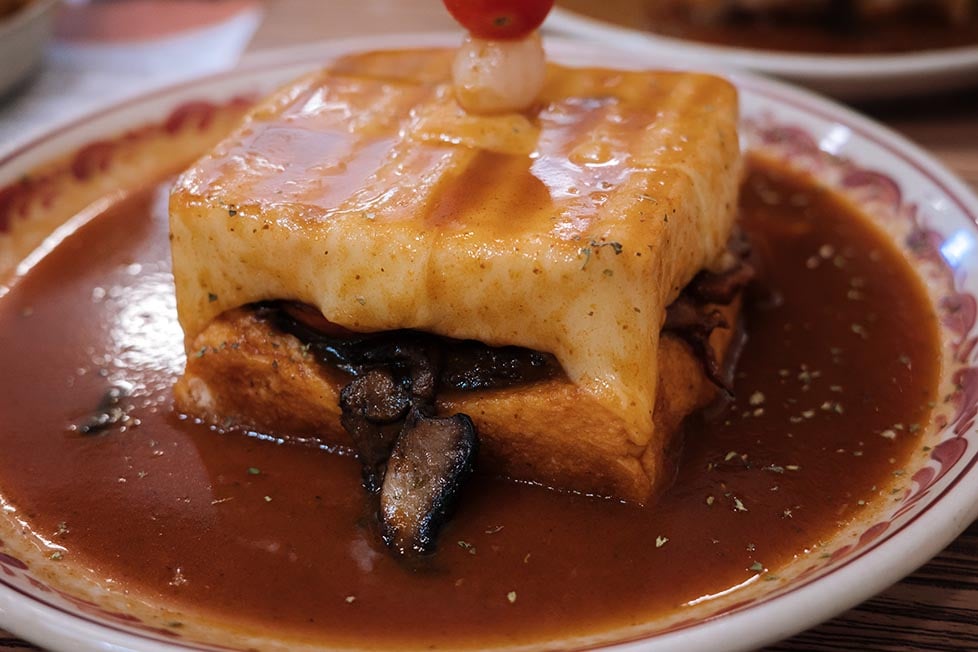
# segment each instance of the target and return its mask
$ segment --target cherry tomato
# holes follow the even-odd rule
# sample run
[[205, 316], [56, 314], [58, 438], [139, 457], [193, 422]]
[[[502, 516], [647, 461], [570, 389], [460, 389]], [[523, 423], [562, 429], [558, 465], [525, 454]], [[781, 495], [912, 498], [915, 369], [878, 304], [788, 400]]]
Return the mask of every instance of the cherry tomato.
[[452, 16], [467, 29], [475, 37], [490, 40], [518, 39], [528, 34], [540, 26], [554, 4], [554, 0], [443, 0], [446, 7]]

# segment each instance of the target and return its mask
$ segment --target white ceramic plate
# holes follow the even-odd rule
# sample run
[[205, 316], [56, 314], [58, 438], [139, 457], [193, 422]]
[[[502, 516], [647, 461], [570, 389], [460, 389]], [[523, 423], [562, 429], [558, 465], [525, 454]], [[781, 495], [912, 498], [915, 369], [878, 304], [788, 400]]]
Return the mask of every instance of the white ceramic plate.
[[978, 45], [944, 50], [891, 55], [835, 55], [797, 54], [712, 45], [654, 34], [649, 32], [615, 25], [558, 7], [548, 18], [546, 26], [555, 31], [635, 51], [647, 60], [667, 65], [678, 57], [695, 65], [734, 67], [780, 77], [841, 99], [853, 101], [890, 98], [966, 87], [978, 84]]
[[[708, 617], [642, 625], [601, 643], [627, 651], [749, 649], [791, 635], [839, 613], [892, 584], [936, 554], [978, 516], [978, 436], [974, 424], [978, 398], [978, 200], [961, 182], [925, 153], [889, 131], [840, 106], [775, 82], [740, 74], [732, 76], [742, 93], [743, 143], [810, 172], [826, 184], [853, 198], [899, 245], [924, 276], [936, 309], [942, 317], [945, 357], [941, 386], [950, 396], [923, 438], [931, 450], [908, 469], [913, 482], [888, 506], [835, 537], [825, 558], [800, 560], [777, 582], [736, 596]], [[111, 108], [61, 128], [0, 157], [0, 224], [12, 203], [4, 188], [43, 162], [148, 124], [173, 123], [175, 116], [187, 117], [186, 107], [227, 103], [231, 98], [262, 93], [340, 54], [356, 50], [455, 44], [458, 35], [418, 35], [407, 37], [351, 40], [277, 54], [243, 69], [189, 83]], [[200, 644], [186, 632], [162, 632], [158, 626], [108, 607], [114, 588], [94, 586], [81, 597], [41, 560], [18, 555], [17, 533], [7, 529], [0, 544], [0, 625], [53, 650], [172, 652], [187, 648], [218, 649]], [[662, 65], [658, 58], [556, 40], [547, 44], [552, 56], [565, 63], [639, 68]], [[224, 650], [243, 649], [247, 646], [230, 640]]]

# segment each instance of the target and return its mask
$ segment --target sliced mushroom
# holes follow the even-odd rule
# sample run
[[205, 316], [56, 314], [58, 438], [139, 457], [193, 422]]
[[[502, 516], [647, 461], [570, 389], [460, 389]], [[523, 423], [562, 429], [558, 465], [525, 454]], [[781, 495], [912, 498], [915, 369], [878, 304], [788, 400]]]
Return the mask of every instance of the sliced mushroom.
[[712, 331], [717, 328], [725, 328], [729, 325], [718, 310], [708, 310], [703, 306], [695, 303], [687, 297], [682, 296], [669, 306], [663, 330], [671, 332], [687, 342], [700, 362], [706, 376], [718, 387], [725, 391], [728, 395], [732, 393], [732, 389], [724, 376], [715, 352], [709, 341]]
[[724, 374], [715, 352], [709, 340], [714, 329], [729, 327], [722, 315], [711, 306], [726, 305], [733, 301], [755, 277], [755, 269], [749, 260], [751, 256], [750, 245], [743, 233], [737, 229], [731, 237], [720, 269], [713, 271], [706, 269], [698, 273], [677, 298], [667, 309], [663, 330], [674, 334], [687, 342], [700, 362], [706, 376], [729, 396], [733, 395], [730, 381]]
[[553, 356], [523, 348], [512, 346], [493, 348], [474, 341], [459, 342], [446, 352], [440, 382], [443, 387], [461, 391], [469, 391], [510, 386], [515, 384], [532, 382], [550, 376], [558, 366]]
[[364, 487], [371, 492], [378, 492], [383, 481], [385, 465], [401, 428], [401, 424], [411, 405], [411, 397], [405, 389], [395, 382], [388, 370], [372, 370], [357, 378], [342, 389], [340, 397], [341, 424], [351, 437], [361, 463]]
[[341, 424], [349, 434], [361, 462], [363, 485], [371, 494], [379, 494], [379, 513], [384, 541], [397, 555], [408, 556], [430, 553], [434, 548], [438, 531], [448, 517], [462, 482], [471, 470], [478, 445], [475, 427], [468, 416], [460, 414], [446, 418], [433, 417], [436, 390], [441, 382], [440, 365], [445, 347], [456, 352], [451, 356], [456, 368], [450, 376], [462, 378], [459, 365], [475, 360], [481, 363], [476, 377], [457, 381], [475, 384], [515, 381], [523, 369], [531, 370], [547, 363], [542, 355], [511, 347], [496, 356], [493, 349], [475, 342], [444, 345], [436, 338], [409, 330], [369, 335], [327, 332], [315, 316], [266, 304], [260, 309], [266, 318], [303, 341], [317, 358], [341, 368], [355, 378], [340, 393]]
[[108, 388], [100, 400], [94, 411], [70, 426], [70, 430], [89, 436], [102, 434], [113, 427], [126, 424], [129, 420], [128, 412], [133, 405], [124, 405], [123, 400], [131, 395], [131, 388], [126, 384], [116, 384]]
[[359, 354], [359, 363], [365, 367], [372, 367], [376, 366], [389, 369], [398, 373], [409, 388], [411, 395], [418, 401], [429, 403], [433, 402], [438, 380], [438, 363], [440, 359], [440, 353], [433, 339], [416, 333], [400, 331], [401, 338], [378, 337], [370, 346], [363, 346]]
[[438, 388], [465, 391], [495, 388], [547, 378], [558, 370], [559, 366], [551, 355], [513, 346], [491, 347], [477, 341], [442, 338], [415, 331], [402, 330], [373, 334], [359, 334], [331, 325], [328, 321], [297, 304], [279, 302], [262, 304], [260, 313], [279, 329], [294, 336], [305, 344], [316, 358], [354, 376], [358, 376], [371, 369], [387, 368], [397, 377], [404, 377], [412, 394], [426, 402], [431, 402]]
[[380, 497], [380, 510], [384, 540], [391, 549], [401, 555], [427, 554], [433, 551], [439, 530], [449, 516], [463, 482], [470, 472], [478, 447], [478, 441], [474, 425], [468, 416], [459, 414], [446, 418], [428, 417], [421, 410], [412, 409], [396, 442], [388, 462]]
[[755, 277], [755, 271], [751, 265], [743, 261], [740, 261], [727, 271], [722, 273], [700, 272], [684, 291], [685, 295], [693, 298], [702, 303], [723, 304], [729, 304], [737, 295]]

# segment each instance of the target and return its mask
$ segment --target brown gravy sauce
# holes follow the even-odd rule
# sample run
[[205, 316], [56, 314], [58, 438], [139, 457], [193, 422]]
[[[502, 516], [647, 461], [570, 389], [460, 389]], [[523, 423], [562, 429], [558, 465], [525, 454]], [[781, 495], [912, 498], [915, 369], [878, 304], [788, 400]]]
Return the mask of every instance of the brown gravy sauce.
[[[688, 423], [675, 482], [656, 505], [646, 508], [554, 492], [478, 474], [463, 493], [460, 510], [442, 534], [439, 552], [420, 568], [401, 565], [387, 553], [372, 527], [355, 459], [233, 432], [221, 433], [172, 413], [170, 388], [182, 366], [182, 344], [169, 277], [165, 185], [137, 194], [77, 230], [0, 298], [0, 491], [35, 531], [67, 549], [61, 563], [83, 563], [111, 581], [158, 602], [299, 637], [342, 644], [454, 646], [516, 643], [628, 624], [737, 585], [757, 574], [770, 575], [796, 556], [825, 554], [821, 542], [864, 510], [893, 498], [883, 489], [920, 444], [916, 430], [927, 422], [939, 367], [937, 325], [920, 282], [898, 252], [839, 199], [799, 177], [755, 163], [742, 194], [742, 219], [760, 258], [765, 287], [780, 300], [759, 302], [747, 314], [750, 335], [736, 378], [736, 401], [717, 416]], [[127, 427], [92, 437], [69, 431], [67, 425], [90, 412], [112, 382], [131, 385], [133, 409]]]
[[587, 16], [614, 24], [672, 37], [725, 46], [804, 53], [839, 54], [886, 54], [971, 46], [978, 44], [978, 12], [959, 24], [952, 24], [933, 7], [925, 5], [874, 20], [854, 20], [776, 16], [734, 16], [731, 20], [706, 23], [691, 20], [682, 0], [557, 0], [558, 5]]

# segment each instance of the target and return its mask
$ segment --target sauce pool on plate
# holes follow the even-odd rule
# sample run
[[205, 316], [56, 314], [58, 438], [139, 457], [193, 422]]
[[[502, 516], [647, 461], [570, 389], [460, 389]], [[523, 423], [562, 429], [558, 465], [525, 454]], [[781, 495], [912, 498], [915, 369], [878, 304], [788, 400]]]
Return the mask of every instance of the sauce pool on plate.
[[[442, 533], [437, 554], [416, 564], [401, 563], [385, 551], [360, 485], [359, 465], [350, 455], [254, 433], [215, 430], [173, 412], [171, 389], [183, 365], [182, 333], [176, 321], [167, 239], [167, 183], [138, 192], [79, 228], [20, 278], [0, 301], [0, 415], [0, 494], [29, 528], [51, 542], [57, 563], [92, 568], [114, 586], [180, 611], [295, 640], [378, 646], [506, 645], [608, 630], [679, 610], [746, 582], [775, 580], [780, 567], [798, 557], [832, 552], [821, 545], [842, 527], [890, 498], [930, 416], [940, 364], [937, 322], [924, 288], [900, 253], [842, 199], [772, 164], [754, 160], [741, 194], [741, 222], [752, 240], [760, 271], [760, 289], [746, 311], [747, 339], [735, 377], [735, 400], [690, 420], [676, 448], [676, 478], [655, 504], [645, 507], [555, 492], [477, 473], [462, 495], [457, 514]], [[93, 426], [93, 412], [107, 421]]]

